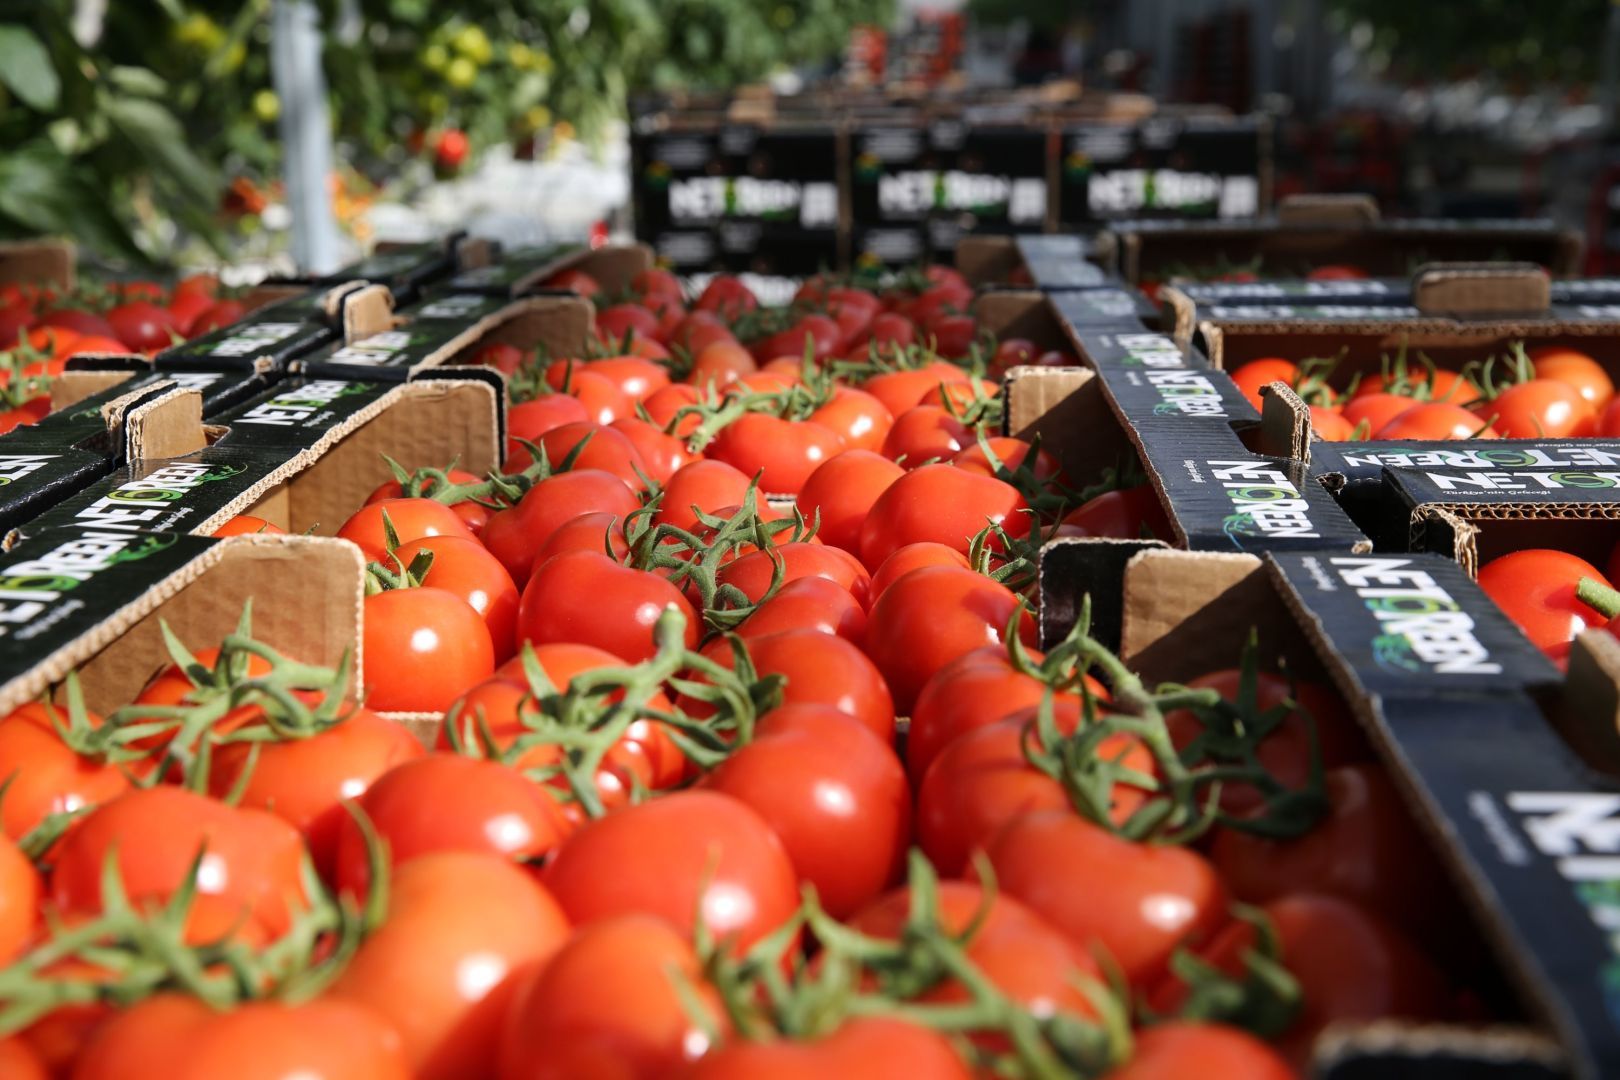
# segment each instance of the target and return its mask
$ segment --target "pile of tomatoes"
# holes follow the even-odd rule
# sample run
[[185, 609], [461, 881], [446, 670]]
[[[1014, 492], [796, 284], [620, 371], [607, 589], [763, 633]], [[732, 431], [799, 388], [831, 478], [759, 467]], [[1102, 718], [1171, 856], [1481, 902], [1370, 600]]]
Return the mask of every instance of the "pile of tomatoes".
[[1515, 342], [1503, 356], [1454, 369], [1437, 365], [1420, 353], [1412, 360], [1404, 349], [1384, 362], [1380, 371], [1359, 375], [1338, 389], [1332, 360], [1290, 360], [1271, 356], [1246, 362], [1230, 373], [1241, 391], [1259, 408], [1261, 387], [1280, 380], [1301, 394], [1309, 407], [1314, 435], [1326, 441], [1616, 437], [1620, 432], [1620, 407], [1611, 376], [1593, 356], [1570, 346], [1548, 345], [1527, 349]]
[[1482, 589], [1524, 631], [1529, 640], [1563, 668], [1567, 665], [1573, 639], [1585, 630], [1603, 628], [1613, 633], [1620, 629], [1620, 595], [1614, 591], [1620, 579], [1620, 544], [1607, 555], [1602, 568], [1570, 552], [1549, 548], [1522, 549], [1493, 559], [1481, 565], [1477, 578]]
[[51, 378], [61, 373], [68, 359], [82, 353], [151, 354], [181, 341], [235, 323], [246, 314], [242, 302], [221, 295], [217, 278], [200, 274], [183, 278], [170, 289], [150, 281], [118, 282], [66, 290], [44, 285], [0, 283], [0, 433], [36, 422], [49, 412]]
[[[0, 721], [0, 1071], [9, 1077], [646, 1078], [1077, 1076], [1119, 1078], [1296, 1076], [1327, 1024], [1384, 1017], [1473, 1019], [1481, 1006], [1441, 971], [1473, 972], [1449, 889], [1341, 701], [1325, 686], [1275, 673], [1252, 648], [1241, 667], [1151, 688], [1079, 625], [1045, 653], [1036, 649], [1026, 545], [1050, 535], [1133, 535], [1165, 525], [1149, 488], [1083, 491], [1040, 446], [994, 435], [998, 364], [1042, 359], [1025, 344], [950, 337], [969, 296], [947, 270], [879, 292], [813, 281], [790, 314], [762, 317], [737, 283], [720, 278], [692, 306], [655, 271], [637, 279], [635, 298], [602, 304], [601, 355], [561, 359], [483, 348], [519, 390], [507, 463], [488, 478], [441, 466], [397, 473], [337, 530], [369, 558], [361, 690], [350, 667], [315, 668], [253, 639], [250, 617], [224, 641], [169, 641], [171, 659], [124, 708], [92, 716], [74, 681]], [[270, 522], [238, 517], [221, 534], [276, 530]]]

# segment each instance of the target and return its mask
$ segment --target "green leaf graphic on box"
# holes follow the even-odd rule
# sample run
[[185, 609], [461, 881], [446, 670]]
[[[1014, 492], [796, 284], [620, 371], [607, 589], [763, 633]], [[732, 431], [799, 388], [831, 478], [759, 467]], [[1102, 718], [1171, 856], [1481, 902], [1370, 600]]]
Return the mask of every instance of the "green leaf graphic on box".
[[1374, 659], [1382, 667], [1391, 668], [1414, 673], [1421, 671], [1422, 666], [1414, 655], [1410, 641], [1403, 636], [1392, 634], [1379, 634], [1371, 642]]
[[31, 30], [19, 25], [0, 24], [0, 82], [25, 104], [39, 111], [47, 111], [57, 108], [61, 87], [59, 78], [45, 46]]
[[1251, 515], [1244, 513], [1235, 513], [1224, 517], [1223, 522], [1223, 533], [1232, 538], [1243, 537], [1251, 537], [1259, 534]]
[[64, 576], [27, 575], [0, 576], [0, 591], [11, 592], [41, 591], [58, 593], [68, 591], [78, 586], [80, 582], [75, 578]]
[[179, 540], [177, 536], [168, 535], [164, 536], [145, 536], [139, 544], [116, 554], [108, 561], [112, 563], [122, 563], [139, 561], [156, 554], [174, 545]]
[[231, 465], [220, 465], [199, 477], [199, 481], [204, 483], [231, 478], [247, 471], [247, 466]]

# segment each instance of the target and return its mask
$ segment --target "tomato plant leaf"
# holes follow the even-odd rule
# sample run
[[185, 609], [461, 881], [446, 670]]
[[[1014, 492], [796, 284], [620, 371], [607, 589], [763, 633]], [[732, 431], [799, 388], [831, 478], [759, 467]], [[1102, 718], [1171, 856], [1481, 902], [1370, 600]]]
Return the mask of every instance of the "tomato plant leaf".
[[33, 32], [24, 27], [11, 24], [0, 24], [0, 81], [24, 103], [39, 111], [53, 110], [59, 102], [61, 86], [59, 78], [46, 47]]
[[145, 99], [109, 96], [102, 100], [102, 109], [114, 127], [152, 167], [155, 174], [197, 202], [212, 205], [219, 196], [220, 183], [214, 170], [195, 155], [178, 121], [161, 104]]

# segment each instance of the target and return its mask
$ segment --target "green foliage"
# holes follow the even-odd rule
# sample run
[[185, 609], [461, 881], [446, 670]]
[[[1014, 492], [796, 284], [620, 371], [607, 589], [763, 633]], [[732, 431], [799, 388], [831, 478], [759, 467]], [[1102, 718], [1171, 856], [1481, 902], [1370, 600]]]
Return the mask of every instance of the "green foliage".
[[1388, 54], [1402, 75], [1430, 80], [1482, 73], [1512, 79], [1548, 81], [1562, 85], [1588, 82], [1596, 77], [1603, 31], [1611, 4], [1606, 0], [1542, 0], [1533, 4], [1515, 0], [1471, 0], [1465, 3], [1414, 4], [1403, 0], [1330, 0], [1333, 13], [1347, 25], [1365, 21], [1374, 31], [1373, 47]]

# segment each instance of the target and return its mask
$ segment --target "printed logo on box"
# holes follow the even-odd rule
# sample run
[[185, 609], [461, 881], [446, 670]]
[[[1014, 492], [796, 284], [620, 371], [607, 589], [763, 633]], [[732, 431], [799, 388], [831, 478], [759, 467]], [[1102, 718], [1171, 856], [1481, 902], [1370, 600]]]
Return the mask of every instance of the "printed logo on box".
[[295, 390], [289, 390], [255, 406], [233, 419], [232, 423], [287, 427], [302, 423], [311, 416], [330, 406], [333, 401], [344, 396], [366, 393], [373, 389], [373, 384], [348, 382], [340, 380], [314, 380]]
[[1455, 492], [1591, 490], [1620, 488], [1620, 453], [1593, 447], [1544, 448], [1539, 447], [1466, 450], [1436, 449], [1393, 449], [1381, 451], [1344, 451], [1343, 458], [1347, 467], [1390, 467], [1414, 469], [1441, 491]]
[[30, 454], [26, 455], [0, 455], [0, 486], [7, 485], [24, 478], [55, 460], [60, 455], [46, 454]]
[[120, 564], [143, 559], [175, 544], [176, 536], [148, 536], [140, 538], [116, 533], [90, 532], [70, 538], [44, 554], [0, 568], [0, 636], [24, 640], [30, 639], [84, 606], [83, 602], [64, 597], [103, 571]]
[[214, 465], [199, 463], [172, 463], [155, 470], [143, 478], [127, 481], [75, 513], [75, 519], [100, 527], [136, 531], [153, 527], [154, 522], [173, 512], [172, 504], [181, 501], [192, 491], [208, 483], [231, 478], [246, 471], [246, 466]]
[[1500, 674], [1502, 669], [1475, 634], [1476, 621], [1433, 577], [1409, 558], [1361, 556], [1335, 556], [1328, 560], [1341, 580], [1353, 590], [1380, 625], [1381, 633], [1372, 641], [1376, 662], [1386, 668], [1414, 673], [1429, 672], [1440, 675]]
[[295, 335], [305, 328], [306, 324], [299, 322], [266, 322], [247, 325], [223, 340], [201, 350], [207, 355], [239, 357], [248, 356], [275, 345]]
[[1205, 461], [1211, 474], [1233, 504], [1236, 511], [1223, 519], [1223, 530], [1239, 549], [1244, 546], [1239, 538], [1260, 536], [1268, 538], [1320, 538], [1320, 533], [1310, 519], [1308, 503], [1284, 473], [1263, 460]]

